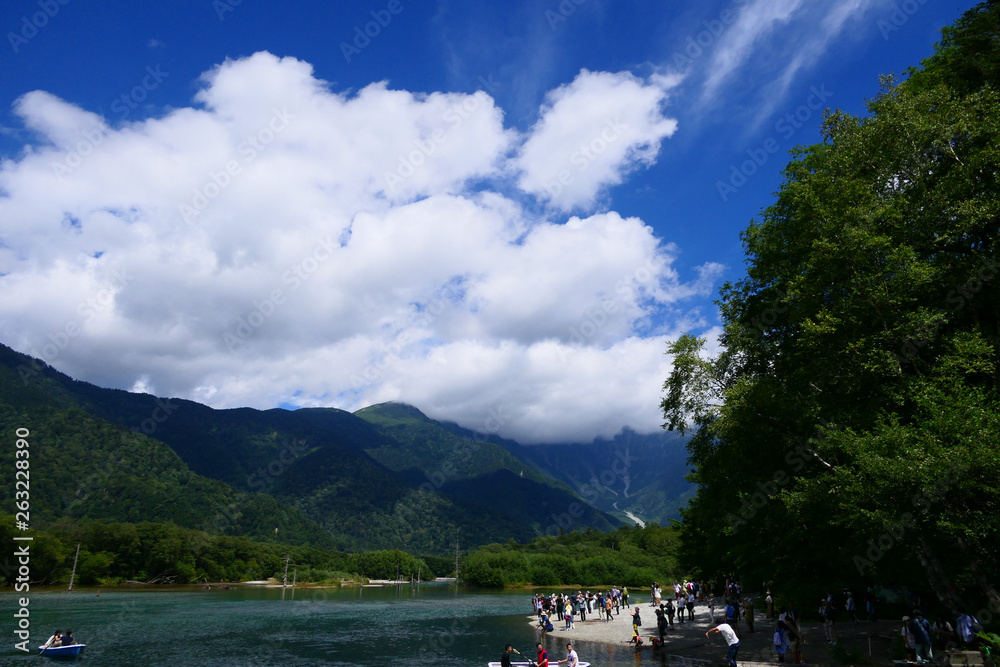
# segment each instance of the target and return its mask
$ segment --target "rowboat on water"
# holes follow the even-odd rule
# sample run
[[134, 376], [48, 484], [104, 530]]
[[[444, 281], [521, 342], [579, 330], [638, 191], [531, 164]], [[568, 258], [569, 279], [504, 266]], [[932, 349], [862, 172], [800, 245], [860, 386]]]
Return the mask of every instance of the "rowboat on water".
[[[518, 662], [512, 662], [510, 663], [512, 667], [531, 667], [537, 663], [525, 661], [520, 661]], [[488, 663], [488, 667], [501, 667], [501, 662], [497, 661], [492, 661]], [[590, 663], [582, 661], [578, 663], [579, 667], [590, 667]]]
[[47, 648], [39, 647], [39, 655], [55, 658], [76, 658], [86, 646], [85, 644], [71, 644], [73, 645], [49, 647]]

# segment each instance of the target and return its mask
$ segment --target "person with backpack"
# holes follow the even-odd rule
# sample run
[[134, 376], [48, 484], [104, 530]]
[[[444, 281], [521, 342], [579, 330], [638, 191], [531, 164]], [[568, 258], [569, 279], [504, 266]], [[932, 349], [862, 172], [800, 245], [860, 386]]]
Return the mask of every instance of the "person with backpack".
[[903, 625], [901, 629], [901, 635], [903, 638], [905, 648], [908, 656], [908, 660], [912, 662], [915, 661], [916, 653], [916, 649], [915, 636], [912, 627], [912, 620], [910, 616], [903, 616], [902, 619]]
[[956, 630], [958, 637], [965, 645], [965, 651], [972, 651], [978, 650], [978, 643], [976, 633], [981, 631], [981, 626], [978, 620], [974, 617], [963, 611], [956, 623]]
[[784, 622], [779, 621], [776, 626], [773, 638], [774, 649], [777, 655], [777, 659], [779, 663], [784, 663], [786, 654], [788, 649], [788, 628]]
[[731, 627], [738, 637], [740, 636], [738, 623], [739, 613], [737, 610], [736, 604], [732, 598], [728, 598], [725, 610], [726, 624]]
[[933, 661], [932, 640], [931, 624], [922, 615], [919, 609], [914, 609], [912, 613], [911, 624], [911, 628], [914, 638], [915, 646], [916, 662], [920, 664]]
[[824, 602], [824, 606], [821, 608], [825, 631], [827, 640], [830, 645], [837, 645], [837, 640], [836, 625], [835, 608], [829, 596]]
[[633, 614], [632, 613], [633, 629], [634, 635], [639, 636], [638, 630], [641, 625], [641, 620], [639, 607], [637, 605]]

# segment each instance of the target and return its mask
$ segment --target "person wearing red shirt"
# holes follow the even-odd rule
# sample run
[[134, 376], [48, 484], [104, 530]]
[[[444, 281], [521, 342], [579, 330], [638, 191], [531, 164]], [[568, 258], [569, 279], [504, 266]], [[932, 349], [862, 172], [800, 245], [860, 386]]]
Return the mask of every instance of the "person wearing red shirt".
[[536, 663], [537, 667], [549, 667], [548, 657], [547, 652], [543, 647], [542, 643], [540, 642], [536, 643], [537, 653], [537, 659]]

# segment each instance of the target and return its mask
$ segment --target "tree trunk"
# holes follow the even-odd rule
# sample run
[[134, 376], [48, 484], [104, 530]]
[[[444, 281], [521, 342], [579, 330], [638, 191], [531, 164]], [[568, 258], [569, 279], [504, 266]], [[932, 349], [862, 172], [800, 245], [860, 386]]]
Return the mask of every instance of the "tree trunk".
[[970, 569], [975, 579], [988, 597], [990, 609], [997, 610], [1000, 614], [1000, 594], [990, 582], [985, 572], [980, 565], [975, 555], [963, 539], [959, 535], [956, 539], [959, 548], [968, 561]]
[[917, 556], [927, 572], [928, 581], [940, 602], [946, 606], [954, 617], [959, 617], [961, 608], [965, 608], [955, 588], [933, 550], [923, 537], [919, 538], [920, 551]]

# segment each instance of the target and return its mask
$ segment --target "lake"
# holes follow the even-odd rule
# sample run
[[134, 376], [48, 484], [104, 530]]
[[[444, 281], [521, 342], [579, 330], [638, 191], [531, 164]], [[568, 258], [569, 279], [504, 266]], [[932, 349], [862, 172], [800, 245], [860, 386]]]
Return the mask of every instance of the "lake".
[[[0, 597], [5, 629], [0, 664], [38, 663], [33, 650], [57, 629], [72, 629], [77, 639], [89, 646], [76, 664], [106, 665], [181, 666], [216, 665], [303, 666], [314, 665], [367, 666], [383, 664], [428, 666], [485, 665], [488, 660], [498, 660], [506, 642], [532, 658], [537, 635], [525, 618], [531, 611], [531, 591], [469, 591], [446, 585], [427, 585], [415, 590], [408, 586], [328, 589], [268, 589], [242, 586], [231, 591], [181, 587], [145, 590], [80, 589], [71, 593], [31, 591], [30, 598], [32, 655], [15, 650], [11, 615], [17, 608], [17, 594], [5, 592]], [[617, 647], [581, 642], [576, 647], [582, 661], [608, 667], [664, 664], [647, 653], [640, 657], [626, 646]], [[553, 660], [565, 657], [564, 637], [548, 637], [545, 644]]]

